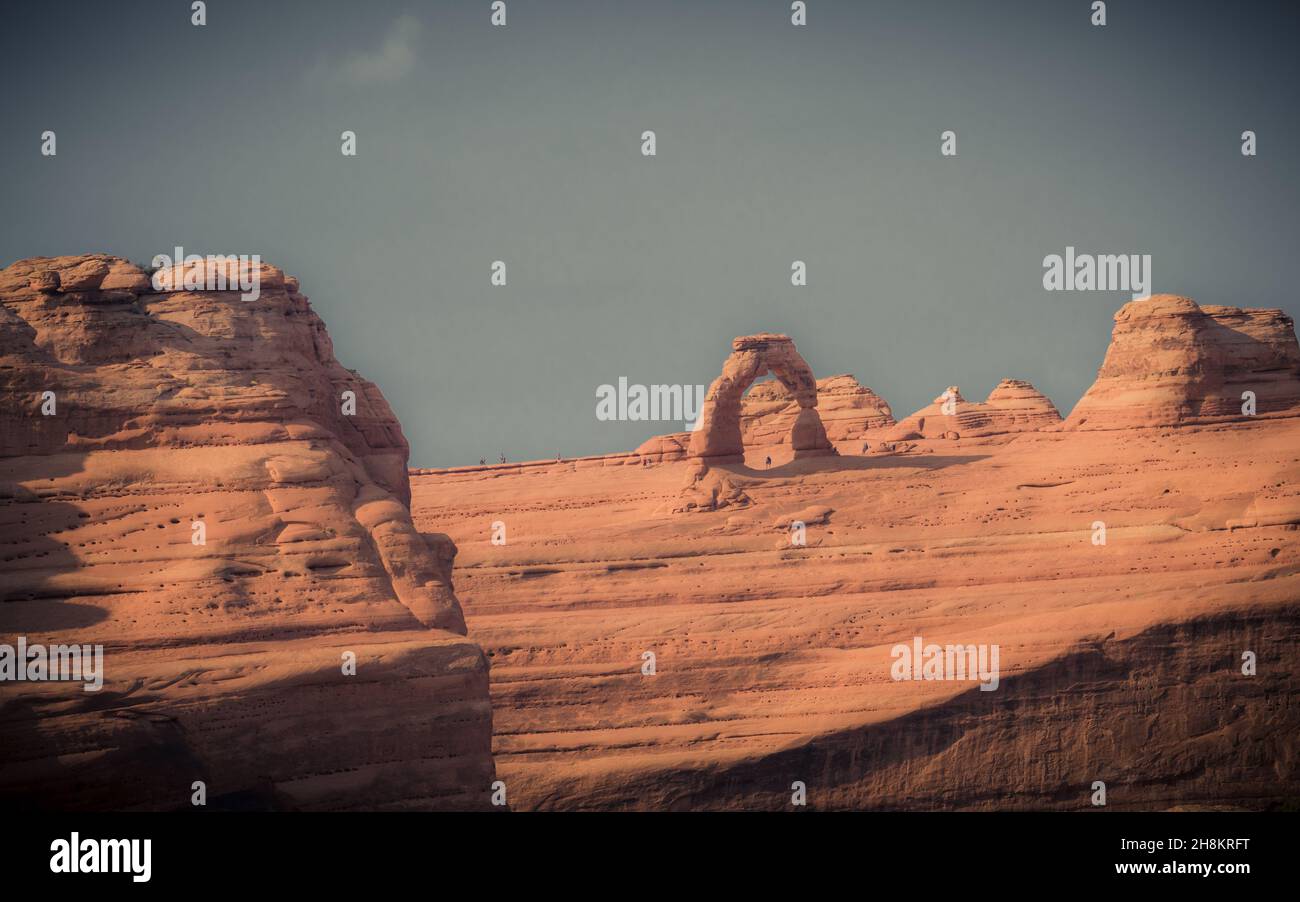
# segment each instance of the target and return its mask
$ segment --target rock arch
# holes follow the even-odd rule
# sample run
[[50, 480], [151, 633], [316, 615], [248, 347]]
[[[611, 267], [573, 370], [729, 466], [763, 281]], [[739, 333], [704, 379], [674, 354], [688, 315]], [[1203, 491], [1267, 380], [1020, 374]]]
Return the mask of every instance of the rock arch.
[[697, 429], [692, 433], [688, 457], [710, 463], [743, 463], [743, 442], [740, 424], [741, 398], [755, 381], [770, 372], [778, 379], [796, 400], [800, 408], [791, 430], [790, 442], [795, 458], [835, 454], [817, 410], [817, 384], [812, 370], [796, 349], [791, 337], [782, 334], [763, 333], [735, 338], [721, 374], [711, 385], [705, 399]]

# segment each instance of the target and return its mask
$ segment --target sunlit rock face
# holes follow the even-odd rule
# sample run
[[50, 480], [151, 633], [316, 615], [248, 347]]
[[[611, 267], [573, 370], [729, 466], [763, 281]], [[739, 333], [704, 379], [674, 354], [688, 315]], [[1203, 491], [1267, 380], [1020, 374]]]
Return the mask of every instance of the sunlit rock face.
[[1279, 309], [1255, 309], [1220, 306], [1200, 306], [1186, 296], [1158, 295], [1126, 304], [1116, 314], [1112, 340], [1096, 381], [1070, 414], [1065, 428], [1089, 430], [1202, 423], [1253, 416], [1293, 416], [1300, 412], [1300, 353], [1292, 319]]
[[[747, 463], [708, 464], [683, 452], [699, 433], [655, 437], [632, 455], [612, 454], [602, 461], [421, 471], [412, 481], [415, 523], [447, 532], [458, 545], [457, 589], [472, 634], [491, 656], [498, 770], [517, 809], [790, 809], [796, 781], [812, 809], [1093, 809], [1094, 781], [1106, 782], [1108, 809], [1285, 808], [1300, 792], [1300, 604], [1300, 417], [1287, 415], [1294, 332], [1278, 315], [1185, 310], [1139, 327], [1122, 312], [1117, 347], [1133, 327], [1148, 337], [1147, 353], [1110, 353], [1098, 383], [1160, 386], [1151, 399], [1188, 398], [1191, 360], [1217, 359], [1226, 401], [1244, 384], [1258, 385], [1259, 415], [1180, 419], [1177, 403], [1143, 414], [1141, 398], [1119, 385], [1112, 428], [1064, 429], [1054, 405], [1024, 380], [1004, 380], [983, 400], [966, 400], [955, 388], [897, 426], [882, 422], [839, 441], [839, 456], [793, 457], [778, 440], [753, 450], [750, 439], [790, 434], [795, 393], [764, 382], [740, 403]], [[895, 679], [896, 649], [926, 643], [999, 647], [1000, 680], [992, 692], [967, 679]], [[741, 344], [728, 398], [760, 367]], [[512, 525], [508, 545], [485, 541], [488, 513]], [[819, 385], [817, 411], [833, 436], [827, 393]], [[1189, 322], [1206, 333], [1195, 358]], [[735, 432], [707, 449], [735, 451]], [[1196, 394], [1198, 414], [1217, 408]], [[883, 440], [896, 427], [911, 438]]]
[[[888, 403], [869, 388], [860, 384], [852, 375], [839, 375], [817, 380], [817, 412], [830, 442], [835, 443], [860, 439], [872, 431], [894, 424], [894, 419]], [[744, 446], [749, 447], [785, 444], [789, 442], [794, 420], [800, 409], [797, 401], [778, 379], [756, 385], [744, 397], [741, 403], [741, 424]]]
[[950, 386], [930, 404], [886, 430], [882, 437], [887, 441], [975, 438], [1035, 430], [1059, 424], [1062, 418], [1053, 403], [1025, 380], [1003, 379], [982, 403], [965, 400], [958, 386]]
[[103, 644], [105, 686], [95, 694], [58, 682], [0, 684], [0, 798], [20, 805], [72, 808], [188, 808], [191, 782], [202, 781], [215, 804], [313, 808], [478, 807], [487, 803], [492, 771], [486, 661], [469, 639], [452, 585], [453, 543], [437, 530], [419, 531], [410, 519], [406, 439], [380, 390], [335, 360], [329, 336], [295, 279], [264, 263], [257, 270], [260, 294], [243, 301], [238, 290], [185, 290], [181, 281], [155, 280], [126, 259], [93, 255], [22, 260], [0, 271], [0, 385], [9, 402], [0, 413], [0, 539], [4, 574], [0, 642]]
[[817, 412], [818, 397], [816, 380], [811, 369], [801, 356], [788, 336], [769, 333], [734, 338], [731, 353], [724, 363], [722, 373], [708, 389], [698, 425], [691, 437], [689, 456], [710, 463], [727, 463], [743, 461], [744, 444], [740, 421], [742, 399], [747, 389], [759, 378], [771, 372], [794, 398], [799, 408], [790, 427], [789, 442], [796, 456], [810, 456], [835, 453]]

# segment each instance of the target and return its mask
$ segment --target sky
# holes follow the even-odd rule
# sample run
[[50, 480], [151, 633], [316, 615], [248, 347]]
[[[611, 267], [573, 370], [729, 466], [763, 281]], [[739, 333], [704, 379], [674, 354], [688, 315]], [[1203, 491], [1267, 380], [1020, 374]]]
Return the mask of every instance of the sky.
[[[195, 254], [256, 254], [296, 276], [327, 326], [340, 362], [379, 384], [404, 427], [416, 467], [626, 451], [682, 423], [599, 421], [595, 409], [601, 384], [707, 384], [717, 376], [735, 335], [787, 332], [819, 377], [852, 372], [904, 417], [954, 384], [978, 401], [1003, 377], [1029, 379], [1066, 414], [1094, 379], [1125, 291], [1045, 291], [1043, 257], [1064, 252], [1151, 255], [1152, 290], [1189, 295], [1200, 302], [1299, 310], [1292, 274], [1300, 199], [1300, 54], [1294, 53], [1300, 3], [1108, 2], [1106, 26], [1091, 25], [1091, 0], [842, 0], [809, 0], [803, 27], [782, 0], [506, 0], [506, 26], [492, 26], [489, 0], [438, 3], [209, 1], [206, 26], [192, 26], [189, 0], [45, 3], [5, 6], [0, 34], [0, 266], [28, 256], [104, 252], [143, 262], [178, 245]], [[42, 131], [56, 131], [57, 156], [40, 154]], [[791, 285], [792, 261], [807, 263], [807, 285]], [[1257, 155], [1242, 155], [1242, 131], [1257, 133]], [[356, 156], [341, 154], [342, 131], [356, 132]], [[941, 154], [942, 132], [956, 133], [956, 156]], [[655, 131], [656, 155], [642, 155], [643, 131]], [[506, 285], [490, 282], [495, 260], [506, 262]]]

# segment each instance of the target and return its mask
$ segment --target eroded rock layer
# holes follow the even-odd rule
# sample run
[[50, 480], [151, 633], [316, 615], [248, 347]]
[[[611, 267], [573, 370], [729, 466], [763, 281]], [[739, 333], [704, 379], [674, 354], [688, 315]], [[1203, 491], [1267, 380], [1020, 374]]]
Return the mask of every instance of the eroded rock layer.
[[[578, 469], [563, 462], [495, 478], [486, 473], [426, 474], [413, 479], [414, 518], [446, 529], [458, 545], [457, 586], [471, 631], [492, 660], [496, 765], [516, 808], [785, 808], [795, 780], [805, 782], [813, 808], [1090, 808], [1093, 780], [1107, 782], [1111, 807], [1157, 809], [1191, 805], [1276, 807], [1300, 797], [1297, 705], [1300, 623], [1300, 419], [1274, 419], [1159, 431], [1031, 432], [962, 452], [917, 447], [909, 453], [797, 460], [768, 471], [715, 467], [744, 492], [750, 504], [681, 518], [656, 513], [675, 500], [686, 463]], [[918, 636], [927, 643], [999, 645], [1002, 684], [988, 693], [968, 681], [894, 681], [891, 649]], [[1255, 678], [1241, 674], [1245, 650], [1261, 661]], [[507, 544], [492, 545], [490, 523], [507, 526]], [[806, 545], [792, 544], [793, 521], [803, 522]]]
[[688, 452], [690, 457], [709, 463], [728, 463], [743, 460], [744, 444], [740, 419], [743, 395], [757, 379], [770, 373], [784, 386], [797, 408], [790, 422], [788, 442], [795, 457], [835, 454], [818, 413], [818, 386], [812, 370], [798, 352], [789, 336], [771, 333], [761, 333], [735, 338], [720, 375], [711, 385], [706, 395], [698, 426], [692, 434]]
[[1061, 417], [1055, 406], [1028, 382], [1021, 380], [1003, 379], [983, 403], [965, 400], [957, 386], [950, 386], [930, 404], [886, 430], [883, 437], [887, 442], [917, 439], [949, 439], [972, 438], [1036, 430], [1061, 423]]
[[[709, 465], [675, 458], [681, 441], [664, 441], [598, 467], [565, 461], [507, 470], [424, 471], [412, 481], [415, 522], [444, 527], [460, 548], [456, 582], [471, 630], [492, 660], [496, 765], [518, 809], [789, 808], [795, 783], [805, 785], [808, 808], [1092, 809], [1095, 781], [1106, 783], [1108, 808], [1149, 810], [1188, 807], [1287, 808], [1300, 798], [1300, 418], [1271, 414], [1153, 428], [1061, 430], [1054, 407], [1027, 383], [1007, 381], [948, 423], [912, 424], [916, 437], [834, 457]], [[1259, 397], [1286, 401], [1288, 343], [1275, 316], [1241, 313], [1237, 337], [1216, 336], [1223, 383], [1269, 385]], [[974, 679], [897, 679], [897, 649], [917, 643], [999, 649], [998, 688], [985, 692]], [[1168, 385], [1168, 360], [1154, 354], [1125, 363], [1130, 384]], [[679, 516], [684, 476], [698, 493], [691, 516]], [[1228, 328], [1228, 315], [1215, 311], [1201, 328]], [[495, 520], [509, 530], [505, 545], [490, 541]], [[942, 437], [963, 427], [975, 440]]]
[[1096, 381], [1070, 414], [1065, 428], [1085, 430], [1174, 425], [1258, 416], [1293, 415], [1300, 411], [1300, 353], [1292, 319], [1279, 309], [1246, 309], [1222, 306], [1198, 306], [1191, 298], [1159, 295], [1127, 304], [1116, 313], [1111, 342]]
[[1, 642], [103, 645], [105, 684], [99, 692], [84, 692], [80, 683], [0, 683], [0, 799], [23, 808], [188, 808], [194, 781], [203, 781], [212, 805], [312, 808], [481, 807], [487, 804], [492, 771], [486, 661], [468, 639], [450, 575], [455, 546], [437, 530], [418, 531], [410, 518], [406, 440], [378, 388], [336, 362], [326, 330], [293, 279], [271, 266], [260, 267], [260, 298], [244, 302], [237, 291], [154, 291], [148, 275], [126, 260], [99, 255], [25, 260], [0, 271], [0, 384], [5, 399], [0, 467]]
[[[888, 403], [869, 388], [863, 386], [851, 375], [838, 375], [816, 381], [817, 411], [830, 442], [834, 443], [861, 439], [867, 432], [894, 424], [894, 419]], [[741, 402], [740, 418], [743, 440], [745, 447], [787, 444], [800, 408], [796, 400], [778, 379], [754, 386]]]

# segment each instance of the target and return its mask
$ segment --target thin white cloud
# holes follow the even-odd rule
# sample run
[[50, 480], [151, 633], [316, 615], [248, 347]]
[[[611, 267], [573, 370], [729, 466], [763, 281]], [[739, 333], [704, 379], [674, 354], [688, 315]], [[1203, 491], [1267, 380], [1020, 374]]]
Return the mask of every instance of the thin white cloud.
[[416, 59], [416, 45], [421, 29], [421, 23], [414, 15], [401, 15], [394, 21], [380, 46], [373, 51], [353, 53], [343, 62], [342, 75], [345, 80], [354, 84], [365, 85], [396, 82], [406, 76], [414, 66]]

